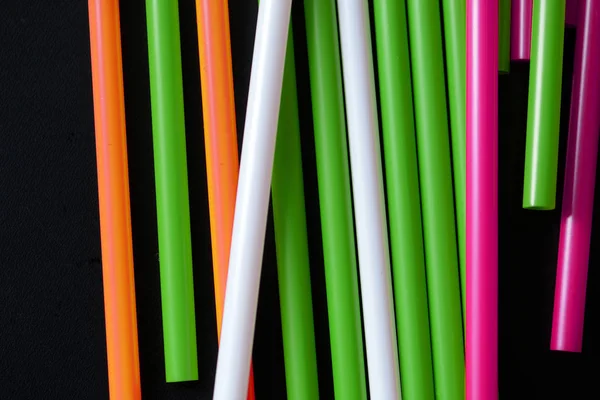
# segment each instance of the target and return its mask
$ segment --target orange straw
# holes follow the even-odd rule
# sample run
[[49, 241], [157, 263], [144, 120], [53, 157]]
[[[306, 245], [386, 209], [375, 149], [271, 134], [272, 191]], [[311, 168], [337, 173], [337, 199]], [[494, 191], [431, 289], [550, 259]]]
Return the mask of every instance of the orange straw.
[[[231, 242], [239, 167], [232, 66], [230, 43], [230, 33], [227, 0], [196, 0], [202, 95], [209, 203], [212, 245], [217, 326], [218, 336], [220, 337]], [[254, 385], [252, 366], [249, 379], [248, 398], [254, 400]]]
[[89, 0], [89, 17], [97, 161], [103, 276], [109, 388], [110, 398], [114, 400], [141, 399], [133, 261], [125, 122], [119, 11], [118, 0]]

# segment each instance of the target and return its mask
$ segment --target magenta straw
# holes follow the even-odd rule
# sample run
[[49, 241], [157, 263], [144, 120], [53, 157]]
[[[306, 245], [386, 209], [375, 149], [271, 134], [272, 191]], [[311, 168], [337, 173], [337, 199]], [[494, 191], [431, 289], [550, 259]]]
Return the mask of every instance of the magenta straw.
[[498, 400], [498, 394], [498, 116], [498, 3], [487, 0], [467, 0], [467, 81], [466, 85], [467, 115], [466, 143], [467, 147], [467, 198], [466, 233], [467, 271], [466, 376], [466, 400]]
[[581, 352], [583, 335], [584, 315], [594, 196], [595, 177], [600, 126], [600, 54], [597, 49], [600, 44], [600, 2], [596, 0], [581, 0], [580, 4], [574, 63], [574, 70], [567, 152], [562, 208], [560, 237], [551, 342], [551, 350]]
[[565, 22], [567, 26], [575, 27], [577, 25], [579, 6], [580, 0], [567, 0], [566, 5], [566, 11]]
[[529, 61], [530, 57], [531, 43], [532, 17], [533, 0], [512, 0], [511, 9], [511, 60], [516, 61]]

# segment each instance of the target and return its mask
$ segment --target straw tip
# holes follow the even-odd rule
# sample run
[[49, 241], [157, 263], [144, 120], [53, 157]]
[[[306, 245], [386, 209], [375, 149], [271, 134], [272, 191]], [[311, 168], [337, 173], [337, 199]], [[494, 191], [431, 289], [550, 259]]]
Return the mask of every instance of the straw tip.
[[577, 345], [571, 344], [571, 345], [564, 343], [560, 343], [556, 344], [554, 343], [550, 346], [550, 350], [553, 351], [567, 353], [581, 353], [582, 351], [581, 345]]
[[529, 199], [525, 198], [524, 197], [522, 207], [527, 210], [540, 211], [550, 211], [555, 209], [555, 201], [549, 199], [545, 200], [535, 199]]
[[166, 377], [166, 383], [180, 383], [185, 382], [196, 381], [199, 379], [197, 371], [176, 371], [172, 372], [167, 372]]
[[544, 206], [526, 205], [524, 203], [523, 208], [527, 210], [538, 211], [551, 211], [555, 209], [555, 206]]
[[582, 353], [582, 344], [583, 340], [582, 331], [576, 327], [570, 327], [564, 324], [557, 323], [554, 321], [550, 344], [550, 350], [552, 351], [572, 353]]

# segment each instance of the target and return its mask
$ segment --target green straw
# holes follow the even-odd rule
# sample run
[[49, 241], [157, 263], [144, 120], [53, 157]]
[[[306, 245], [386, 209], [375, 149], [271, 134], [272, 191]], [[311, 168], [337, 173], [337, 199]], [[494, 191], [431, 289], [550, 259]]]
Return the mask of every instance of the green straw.
[[336, 6], [334, 0], [304, 0], [305, 13], [316, 153], [326, 284], [335, 398], [347, 400], [362, 400], [367, 399], [356, 258], [346, 131]]
[[277, 259], [283, 338], [287, 393], [289, 399], [294, 400], [319, 399], [317, 364], [314, 333], [307, 233], [306, 223], [299, 123], [293, 37], [291, 25], [290, 27], [286, 56], [272, 182], [272, 201]]
[[542, 210], [551, 210], [555, 208], [560, 118], [562, 73], [566, 0], [538, 1], [533, 8], [531, 58], [526, 145], [523, 208]]
[[[465, 0], [443, 0], [443, 13], [445, 33], [446, 61], [448, 80], [448, 87], [452, 149], [452, 156], [454, 184], [454, 195], [459, 255], [460, 277], [462, 292], [462, 312], [466, 317], [466, 11]], [[429, 117], [435, 115], [430, 113]]]
[[156, 190], [162, 309], [166, 378], [167, 382], [187, 381], [198, 379], [193, 277], [186, 155], [186, 146], [178, 12], [178, 2], [171, 0], [146, 0], [153, 134]]
[[400, 368], [403, 400], [434, 399], [433, 371], [431, 352], [424, 250], [422, 238], [421, 209], [413, 108], [413, 102], [405, 0], [375, 0], [374, 5], [381, 110], [384, 145], [391, 246]]
[[499, 64], [499, 73], [509, 73], [510, 69], [510, 47], [511, 15], [511, 0], [499, 0], [499, 58], [498, 56]]
[[440, 400], [463, 400], [465, 396], [465, 372], [458, 257], [457, 251], [447, 114], [439, 2], [435, 0], [408, 0], [409, 31], [414, 91], [414, 100], [417, 134], [417, 141], [426, 261], [426, 265], [436, 398]]

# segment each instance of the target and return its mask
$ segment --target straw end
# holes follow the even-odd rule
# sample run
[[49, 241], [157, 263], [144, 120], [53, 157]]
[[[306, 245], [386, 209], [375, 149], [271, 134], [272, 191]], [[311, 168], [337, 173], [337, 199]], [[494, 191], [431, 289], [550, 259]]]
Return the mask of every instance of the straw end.
[[524, 209], [530, 210], [543, 211], [547, 211], [554, 210], [556, 206], [555, 201], [555, 195], [548, 193], [540, 193], [534, 189], [532, 193], [528, 193], [527, 188], [523, 197], [523, 201], [522, 205]]

